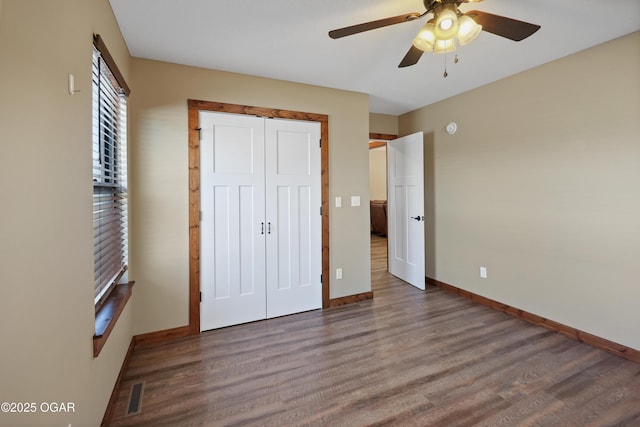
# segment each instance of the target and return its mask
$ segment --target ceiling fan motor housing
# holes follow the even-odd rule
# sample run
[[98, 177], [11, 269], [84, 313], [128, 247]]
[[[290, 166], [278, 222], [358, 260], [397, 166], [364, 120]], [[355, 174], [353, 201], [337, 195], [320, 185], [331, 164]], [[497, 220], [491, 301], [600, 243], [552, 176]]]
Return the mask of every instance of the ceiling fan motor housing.
[[[450, 5], [448, 4], [454, 5], [457, 7], [464, 3], [466, 3], [470, 0], [462, 0], [464, 1], [456, 0], [422, 0], [427, 13], [431, 12], [435, 10], [437, 6]], [[474, 0], [477, 1], [482, 1], [480, 0]], [[475, 1], [471, 0], [469, 1]]]

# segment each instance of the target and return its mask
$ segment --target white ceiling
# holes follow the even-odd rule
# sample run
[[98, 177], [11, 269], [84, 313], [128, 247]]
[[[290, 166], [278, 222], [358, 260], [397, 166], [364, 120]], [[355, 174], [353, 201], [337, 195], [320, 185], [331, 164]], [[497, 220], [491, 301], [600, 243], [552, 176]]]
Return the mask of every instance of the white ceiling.
[[[487, 0], [481, 3], [463, 4], [460, 8], [463, 12], [476, 9], [541, 25], [541, 29], [528, 39], [516, 42], [485, 32], [467, 46], [458, 49], [459, 63], [453, 64], [454, 53], [446, 55], [448, 78], [443, 78], [445, 56], [425, 53], [417, 65], [400, 69], [396, 67], [412, 44], [412, 40], [428, 17], [335, 40], [328, 38], [328, 30], [407, 13], [425, 11], [421, 0], [109, 0], [131, 54], [137, 57], [360, 92], [370, 94], [370, 112], [398, 115], [635, 31], [640, 30], [640, 0]], [[610, 65], [615, 76], [615, 64]], [[628, 55], [639, 55], [637, 50]]]

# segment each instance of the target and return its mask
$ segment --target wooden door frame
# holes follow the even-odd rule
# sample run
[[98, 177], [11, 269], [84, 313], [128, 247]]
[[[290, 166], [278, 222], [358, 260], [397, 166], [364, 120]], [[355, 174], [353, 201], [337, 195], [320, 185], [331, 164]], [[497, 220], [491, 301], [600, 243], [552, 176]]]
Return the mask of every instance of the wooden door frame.
[[329, 236], [329, 154], [328, 115], [215, 102], [188, 99], [189, 176], [189, 330], [190, 334], [200, 334], [200, 142], [199, 111], [207, 111], [249, 115], [270, 118], [277, 118], [315, 122], [320, 122], [321, 154], [321, 186], [322, 226], [322, 308], [329, 308], [330, 304]]
[[[370, 139], [369, 147], [370, 149], [382, 146], [386, 146], [386, 142], [383, 141], [386, 141], [393, 140], [398, 138], [398, 136], [393, 134], [385, 134], [373, 133], [369, 133], [369, 141]], [[376, 141], [370, 141], [372, 140], [378, 140]]]

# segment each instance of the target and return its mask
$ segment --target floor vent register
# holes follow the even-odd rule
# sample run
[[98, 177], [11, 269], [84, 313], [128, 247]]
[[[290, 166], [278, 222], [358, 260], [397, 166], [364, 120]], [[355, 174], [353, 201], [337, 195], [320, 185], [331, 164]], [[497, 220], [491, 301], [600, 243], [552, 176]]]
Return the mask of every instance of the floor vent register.
[[142, 404], [142, 400], [144, 388], [144, 382], [142, 382], [133, 384], [130, 390], [127, 406], [126, 413], [125, 415], [128, 416], [138, 414], [141, 412]]

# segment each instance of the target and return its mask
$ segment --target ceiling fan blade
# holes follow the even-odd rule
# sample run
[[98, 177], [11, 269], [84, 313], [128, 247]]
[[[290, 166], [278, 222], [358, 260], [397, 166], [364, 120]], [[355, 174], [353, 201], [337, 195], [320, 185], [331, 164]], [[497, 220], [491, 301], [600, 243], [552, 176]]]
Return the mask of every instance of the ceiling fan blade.
[[398, 66], [400, 68], [401, 68], [413, 65], [417, 63], [421, 57], [423, 53], [423, 51], [419, 49], [412, 45], [407, 53]]
[[537, 25], [497, 15], [476, 10], [464, 13], [473, 19], [476, 23], [481, 25], [483, 30], [494, 34], [503, 37], [516, 41], [520, 41], [530, 36], [542, 27]]
[[422, 16], [420, 13], [410, 13], [402, 15], [359, 24], [329, 31], [329, 36], [333, 39], [335, 39], [351, 35], [399, 23], [411, 21]]

